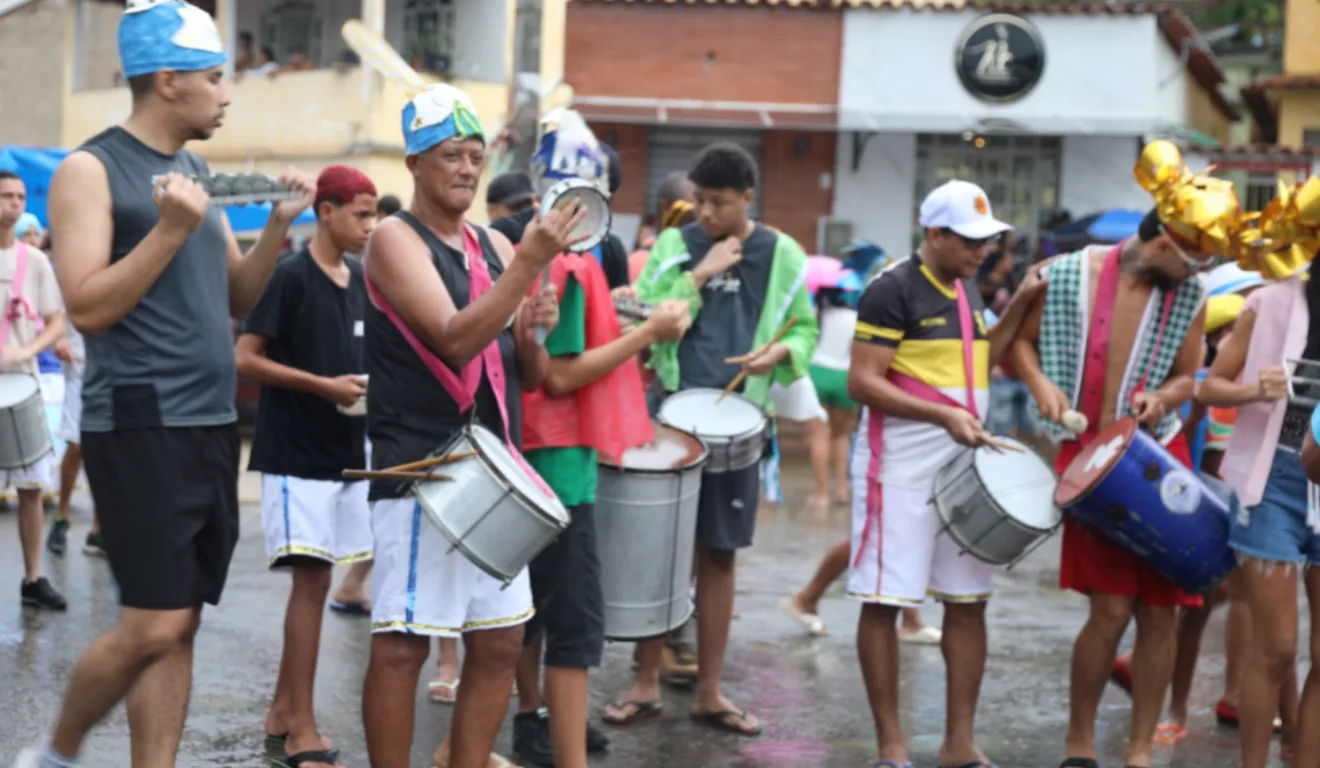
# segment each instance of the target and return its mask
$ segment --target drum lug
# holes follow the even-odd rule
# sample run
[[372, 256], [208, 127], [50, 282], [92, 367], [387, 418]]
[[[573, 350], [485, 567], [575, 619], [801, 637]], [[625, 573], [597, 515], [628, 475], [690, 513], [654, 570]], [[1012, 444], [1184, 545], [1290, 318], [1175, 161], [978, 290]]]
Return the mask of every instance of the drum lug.
[[1150, 482], [1154, 482], [1162, 476], [1163, 472], [1162, 466], [1159, 462], [1152, 460], [1147, 464], [1143, 475], [1144, 479]]
[[1108, 515], [1112, 522], [1116, 524], [1123, 522], [1128, 515], [1126, 507], [1120, 504], [1116, 504], [1109, 510]]

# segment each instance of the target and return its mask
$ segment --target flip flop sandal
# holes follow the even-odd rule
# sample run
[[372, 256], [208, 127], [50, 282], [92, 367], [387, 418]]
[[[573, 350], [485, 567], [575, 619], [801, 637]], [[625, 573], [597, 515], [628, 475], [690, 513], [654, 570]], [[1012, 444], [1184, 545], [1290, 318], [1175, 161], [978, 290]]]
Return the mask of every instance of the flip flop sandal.
[[964, 764], [957, 766], [939, 766], [939, 768], [998, 768], [995, 765], [985, 760], [980, 760], [973, 762]]
[[1190, 731], [1185, 727], [1170, 722], [1158, 725], [1154, 739], [1155, 743], [1166, 745], [1175, 744], [1187, 737]]
[[747, 713], [734, 709], [728, 709], [705, 713], [690, 713], [690, 719], [695, 722], [719, 730], [736, 735], [752, 737], [760, 735], [763, 730], [763, 725], [759, 724], [755, 726], [740, 726], [737, 722], [746, 723], [751, 722]]
[[917, 631], [905, 633], [899, 632], [899, 639], [901, 643], [936, 646], [941, 644], [942, 640], [942, 631], [932, 626], [926, 626]]
[[621, 717], [613, 717], [606, 712], [602, 714], [602, 720], [607, 724], [620, 727], [626, 727], [642, 720], [657, 717], [663, 713], [663, 702], [659, 701], [650, 702], [633, 700], [626, 700], [612, 703], [608, 706], [614, 710], [626, 713]]
[[329, 609], [334, 612], [350, 616], [371, 617], [371, 609], [365, 601], [361, 602], [347, 602], [333, 601], [329, 603]]
[[281, 758], [276, 758], [271, 761], [272, 768], [298, 768], [305, 764], [313, 764], [317, 763], [334, 766], [338, 766], [337, 759], [338, 755], [337, 750], [311, 750], [301, 752]]
[[805, 613], [798, 609], [791, 597], [783, 597], [779, 604], [780, 611], [796, 622], [812, 636], [823, 636], [827, 634], [826, 626], [823, 621], [818, 615]]
[[428, 696], [432, 702], [444, 704], [451, 704], [455, 703], [458, 688], [460, 680], [449, 681], [433, 680], [428, 685]]
[[885, 760], [875, 762], [872, 768], [913, 768], [913, 764], [909, 762], [901, 765], [893, 761]]
[[1059, 768], [1100, 768], [1098, 761], [1092, 758], [1076, 757], [1068, 757], [1060, 764]]
[[[266, 734], [264, 744], [266, 751], [271, 752], [284, 752], [289, 735], [287, 732], [279, 735]], [[326, 752], [332, 754], [337, 758], [340, 751], [336, 748], [329, 748]]]

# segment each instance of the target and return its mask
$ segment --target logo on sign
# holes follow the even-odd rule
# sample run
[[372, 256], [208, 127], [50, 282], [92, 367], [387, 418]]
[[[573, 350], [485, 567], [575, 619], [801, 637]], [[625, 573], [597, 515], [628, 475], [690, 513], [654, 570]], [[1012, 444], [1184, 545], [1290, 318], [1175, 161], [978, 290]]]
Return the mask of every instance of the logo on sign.
[[1110, 465], [1122, 450], [1124, 440], [1124, 436], [1120, 434], [1112, 438], [1106, 443], [1096, 447], [1084, 466], [1086, 472], [1091, 473]]
[[1171, 512], [1184, 515], [1191, 514], [1199, 508], [1201, 501], [1201, 491], [1194, 478], [1184, 470], [1174, 470], [1165, 475], [1160, 484], [1160, 494], [1161, 500], [1166, 509]]
[[1037, 29], [1026, 19], [1012, 14], [994, 13], [973, 21], [962, 35], [955, 52], [955, 67], [960, 80], [969, 93], [981, 100], [998, 103], [1012, 102], [1024, 97], [1037, 85], [1043, 73], [1045, 57], [1043, 41]]

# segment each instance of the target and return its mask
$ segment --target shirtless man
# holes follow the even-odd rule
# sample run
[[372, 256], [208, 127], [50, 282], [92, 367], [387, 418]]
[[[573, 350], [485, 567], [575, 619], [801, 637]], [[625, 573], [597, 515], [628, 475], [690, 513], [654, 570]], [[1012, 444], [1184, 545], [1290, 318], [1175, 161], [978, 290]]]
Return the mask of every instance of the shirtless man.
[[[1195, 275], [1213, 265], [1211, 253], [1198, 249], [1195, 233], [1185, 236], [1160, 218], [1157, 208], [1144, 217], [1138, 236], [1113, 247], [1093, 247], [1059, 257], [1048, 267], [1049, 290], [1034, 301], [1022, 334], [1013, 345], [1013, 364], [1032, 393], [1047, 432], [1062, 446], [1055, 467], [1061, 473], [1096, 433], [1120, 417], [1130, 415], [1166, 440], [1169, 451], [1190, 467], [1188, 445], [1179, 431], [1176, 410], [1191, 397], [1200, 360], [1204, 321], [1204, 282]], [[1070, 518], [1065, 520], [1060, 585], [1090, 596], [1090, 615], [1075, 643], [1071, 667], [1070, 722], [1062, 768], [1096, 768], [1094, 726], [1101, 694], [1111, 671], [1120, 637], [1135, 614], [1137, 624], [1133, 669], [1133, 711], [1125, 764], [1143, 768], [1151, 765], [1151, 748], [1173, 666], [1177, 606], [1198, 605], [1201, 598], [1188, 595], [1132, 554]], [[1075, 409], [1084, 413], [1091, 430], [1077, 436], [1059, 426], [1063, 413]], [[1103, 374], [1077, 366], [1084, 351], [1102, 361]], [[1152, 332], [1163, 340], [1151, 345], [1144, 343]], [[1087, 311], [1077, 313], [1083, 288]], [[1114, 298], [1098, 303], [1098, 293]], [[1161, 316], [1168, 319], [1160, 331]]]

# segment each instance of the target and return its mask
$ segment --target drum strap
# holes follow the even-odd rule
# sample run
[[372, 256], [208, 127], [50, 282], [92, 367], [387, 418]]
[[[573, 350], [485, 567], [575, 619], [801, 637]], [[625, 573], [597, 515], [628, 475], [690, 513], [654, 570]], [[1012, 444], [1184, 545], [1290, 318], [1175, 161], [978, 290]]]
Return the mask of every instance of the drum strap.
[[[1098, 283], [1095, 305], [1087, 340], [1078, 406], [1090, 425], [1087, 433], [1079, 437], [1083, 444], [1092, 439], [1099, 430], [1110, 339], [1120, 273], [1119, 264], [1121, 244], [1111, 249], [1105, 259]], [[1150, 359], [1153, 363], [1163, 340], [1175, 299], [1175, 291], [1165, 291], [1161, 318]], [[1134, 390], [1134, 394], [1145, 390], [1153, 364], [1147, 365], [1141, 381]]]
[[32, 318], [35, 314], [28, 302], [21, 295], [23, 288], [29, 255], [27, 247], [22, 241], [18, 241], [17, 246], [15, 271], [11, 285], [9, 305], [6, 309], [3, 317], [0, 321], [0, 348], [7, 346], [12, 323], [21, 316]]
[[[544, 494], [555, 495], [543, 479], [532, 469], [511, 439], [509, 419], [506, 403], [506, 378], [498, 341], [493, 341], [456, 376], [416, 335], [407, 325], [378, 288], [367, 278], [365, 282], [370, 299], [384, 313], [456, 404], [460, 412], [475, 410], [475, 398], [484, 372], [491, 386], [504, 427], [506, 444], [514, 460]], [[465, 224], [463, 232], [469, 270], [471, 304], [493, 285], [481, 246], [470, 225]]]
[[[975, 339], [971, 308], [962, 281], [955, 283], [964, 358], [967, 400], [966, 404], [960, 403], [923, 381], [890, 369], [885, 377], [905, 393], [928, 402], [968, 410], [979, 417], [975, 396], [974, 343]], [[866, 498], [867, 515], [852, 566], [858, 568], [874, 534], [878, 560], [881, 556], [882, 522], [882, 490], [880, 484], [884, 415], [874, 408], [868, 408], [868, 443], [871, 453], [867, 471]], [[880, 596], [882, 568], [877, 568], [876, 596]]]

